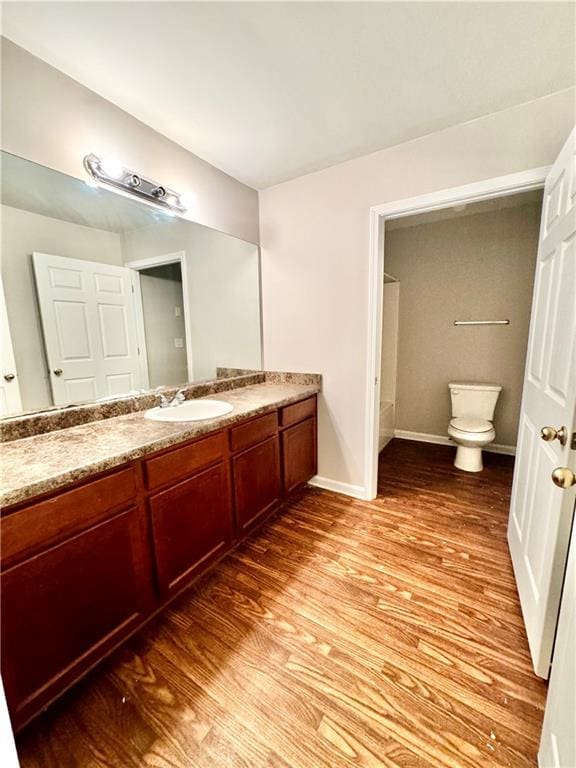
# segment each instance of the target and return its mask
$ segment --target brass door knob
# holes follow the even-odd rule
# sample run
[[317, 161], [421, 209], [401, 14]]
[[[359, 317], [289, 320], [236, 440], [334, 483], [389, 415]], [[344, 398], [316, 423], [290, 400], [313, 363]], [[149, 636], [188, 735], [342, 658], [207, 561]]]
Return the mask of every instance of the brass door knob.
[[568, 489], [576, 484], [576, 475], [569, 469], [565, 467], [557, 467], [552, 472], [552, 479], [555, 485], [562, 489]]
[[59, 376], [61, 376], [63, 372], [64, 371], [60, 368], [58, 368], [53, 370], [54, 375]]
[[4, 379], [8, 382], [14, 380], [16, 374], [10, 373], [4, 375]]
[[567, 439], [567, 430], [565, 426], [563, 426], [558, 429], [548, 426], [546, 426], [541, 429], [540, 434], [541, 437], [544, 441], [551, 442], [557, 439], [563, 447], [565, 446]]

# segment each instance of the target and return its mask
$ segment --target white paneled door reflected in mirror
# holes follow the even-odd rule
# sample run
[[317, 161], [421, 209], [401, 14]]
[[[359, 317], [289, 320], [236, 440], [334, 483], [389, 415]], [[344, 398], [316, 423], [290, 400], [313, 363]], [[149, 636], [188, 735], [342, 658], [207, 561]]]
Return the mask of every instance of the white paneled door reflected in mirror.
[[1, 153], [2, 275], [0, 311], [1, 336], [0, 415], [5, 416], [80, 403], [107, 400], [165, 386], [216, 378], [218, 369], [261, 369], [261, 344], [259, 247], [162, 210], [3, 152]]

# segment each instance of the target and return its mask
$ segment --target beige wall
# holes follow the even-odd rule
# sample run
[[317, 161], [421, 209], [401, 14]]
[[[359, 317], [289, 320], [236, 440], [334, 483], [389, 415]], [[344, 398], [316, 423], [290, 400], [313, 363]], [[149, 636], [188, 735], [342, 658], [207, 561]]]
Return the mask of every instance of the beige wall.
[[[396, 429], [444, 436], [451, 415], [448, 381], [497, 382], [503, 386], [495, 414], [496, 443], [516, 445], [538, 236], [541, 205], [531, 204], [390, 231], [385, 235], [385, 267], [399, 279], [401, 287], [399, 329]], [[455, 327], [452, 322], [459, 319], [510, 319], [510, 326]]]
[[366, 463], [364, 452], [366, 408], [366, 396], [369, 211], [370, 206], [551, 164], [574, 124], [574, 89], [463, 124], [262, 191], [260, 197], [263, 285], [264, 365], [271, 370], [320, 371], [324, 376], [319, 415], [319, 475], [363, 491]]
[[120, 235], [71, 223], [2, 205], [1, 240], [2, 252], [1, 267], [11, 335], [14, 348], [22, 399], [23, 410], [33, 410], [50, 407], [52, 400], [45, 358], [40, 317], [37, 304], [31, 255], [34, 251], [122, 266], [123, 262]]
[[[152, 389], [162, 385], [180, 385], [188, 382], [188, 372], [185, 337], [185, 326], [183, 310], [183, 294], [180, 264], [169, 264], [139, 271], [149, 378], [149, 384]], [[175, 338], [182, 339], [182, 347], [175, 347]], [[180, 314], [176, 315], [176, 308], [180, 309]]]
[[257, 192], [202, 160], [101, 97], [11, 42], [2, 37], [2, 148], [11, 153], [79, 178], [85, 178], [82, 160], [85, 154], [92, 152], [119, 158], [128, 166], [190, 196], [194, 202], [186, 216], [193, 220], [252, 242], [259, 242]]

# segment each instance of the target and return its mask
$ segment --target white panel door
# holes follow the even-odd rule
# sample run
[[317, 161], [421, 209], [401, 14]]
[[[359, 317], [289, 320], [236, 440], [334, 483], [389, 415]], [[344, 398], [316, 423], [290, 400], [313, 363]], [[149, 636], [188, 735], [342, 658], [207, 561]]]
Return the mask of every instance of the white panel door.
[[140, 378], [134, 304], [129, 269], [87, 261], [34, 252], [33, 261], [54, 403], [60, 405], [124, 394], [140, 388]]
[[18, 379], [8, 318], [2, 281], [0, 277], [0, 417], [21, 412], [22, 406]]
[[[542, 677], [548, 677], [576, 493], [576, 487], [563, 490], [552, 484], [551, 473], [557, 467], [575, 468], [576, 452], [570, 448], [572, 428], [575, 422], [576, 376], [576, 129], [562, 150], [547, 179], [545, 187], [530, 331], [508, 533], [508, 539], [535, 672]], [[539, 431], [545, 426], [567, 429], [567, 440], [563, 446], [559, 440], [544, 443]]]
[[538, 758], [540, 768], [574, 768], [576, 764], [576, 535], [573, 534], [571, 542], [554, 651], [542, 733]]

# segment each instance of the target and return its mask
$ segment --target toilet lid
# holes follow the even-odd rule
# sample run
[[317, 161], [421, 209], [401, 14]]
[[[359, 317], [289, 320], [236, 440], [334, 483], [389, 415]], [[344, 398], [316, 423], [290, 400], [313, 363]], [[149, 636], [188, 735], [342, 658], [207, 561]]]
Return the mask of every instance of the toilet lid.
[[454, 428], [461, 431], [466, 432], [482, 433], [491, 430], [493, 425], [490, 421], [483, 419], [471, 417], [456, 417], [451, 420], [450, 425]]

